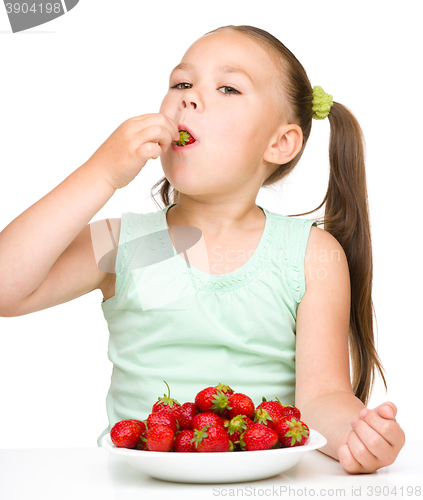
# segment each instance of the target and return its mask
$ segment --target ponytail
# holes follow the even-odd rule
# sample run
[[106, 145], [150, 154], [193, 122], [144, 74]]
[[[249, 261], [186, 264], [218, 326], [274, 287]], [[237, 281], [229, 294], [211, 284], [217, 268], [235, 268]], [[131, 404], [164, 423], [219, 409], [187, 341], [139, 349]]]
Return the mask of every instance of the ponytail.
[[334, 102], [328, 117], [330, 122], [330, 135], [329, 148], [330, 170], [328, 189], [322, 203], [314, 210], [299, 215], [306, 215], [316, 211], [325, 204], [324, 229], [335, 237], [344, 250], [348, 261], [351, 285], [351, 303], [349, 337], [353, 374], [352, 386], [355, 396], [367, 405], [374, 381], [375, 367], [379, 372], [387, 390], [387, 385], [383, 372], [383, 368], [375, 347], [373, 325], [372, 279], [373, 275], [372, 252], [364, 153], [364, 138], [359, 123], [348, 108], [339, 103]]

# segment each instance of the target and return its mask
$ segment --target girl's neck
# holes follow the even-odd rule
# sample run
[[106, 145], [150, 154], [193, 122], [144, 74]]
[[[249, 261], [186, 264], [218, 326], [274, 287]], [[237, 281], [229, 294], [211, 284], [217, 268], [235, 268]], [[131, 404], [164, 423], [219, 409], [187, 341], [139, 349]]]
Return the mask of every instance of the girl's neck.
[[234, 233], [254, 230], [262, 228], [265, 223], [266, 217], [262, 209], [255, 204], [251, 207], [241, 207], [237, 205], [233, 207], [227, 205], [223, 206], [213, 206], [211, 210], [209, 205], [203, 210], [204, 206], [201, 206], [202, 211], [200, 215], [198, 208], [187, 207], [179, 202], [177, 204], [169, 208], [166, 215], [167, 223], [168, 227], [173, 226], [188, 226], [197, 227], [207, 236], [212, 239], [233, 237]]

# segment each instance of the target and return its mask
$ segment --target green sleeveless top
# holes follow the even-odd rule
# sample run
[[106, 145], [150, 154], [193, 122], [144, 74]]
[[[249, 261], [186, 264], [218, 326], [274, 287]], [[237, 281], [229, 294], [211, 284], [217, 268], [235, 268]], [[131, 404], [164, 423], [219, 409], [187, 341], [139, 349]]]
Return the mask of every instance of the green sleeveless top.
[[154, 403], [167, 392], [164, 380], [169, 384], [172, 397], [182, 404], [187, 401], [194, 402], [195, 395], [204, 388], [222, 383], [231, 386], [235, 391], [248, 394], [257, 406], [265, 396], [269, 401], [277, 396], [283, 404], [295, 404], [295, 341], [297, 308], [305, 293], [304, 260], [310, 228], [317, 223], [308, 219], [297, 219], [271, 212], [261, 207], [266, 216], [265, 229], [256, 251], [243, 266], [233, 272], [221, 275], [207, 274], [189, 265], [173, 246], [168, 231], [166, 212], [174, 203], [158, 211], [146, 214], [122, 213], [120, 236], [116, 262], [115, 295], [100, 304], [109, 328], [108, 355], [113, 367], [106, 403], [109, 424], [96, 441], [101, 447], [101, 438], [119, 421], [127, 418], [146, 420]]

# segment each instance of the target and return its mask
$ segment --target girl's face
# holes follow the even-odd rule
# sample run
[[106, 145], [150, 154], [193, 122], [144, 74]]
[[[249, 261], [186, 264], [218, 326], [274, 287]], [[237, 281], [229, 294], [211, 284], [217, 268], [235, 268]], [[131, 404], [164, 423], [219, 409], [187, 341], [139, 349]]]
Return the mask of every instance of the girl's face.
[[[276, 166], [265, 161], [262, 156], [269, 145], [279, 121], [280, 114], [277, 104], [276, 90], [278, 83], [278, 71], [266, 51], [251, 39], [229, 29], [202, 36], [189, 48], [183, 57], [179, 68], [175, 69], [170, 76], [169, 89], [160, 107], [160, 112], [172, 119], [177, 125], [185, 125], [191, 132], [197, 144], [190, 148], [171, 146], [160, 157], [165, 175], [174, 188], [187, 195], [211, 195], [215, 200], [242, 188], [258, 191], [263, 181], [275, 170]], [[178, 127], [185, 131], [185, 126]]]

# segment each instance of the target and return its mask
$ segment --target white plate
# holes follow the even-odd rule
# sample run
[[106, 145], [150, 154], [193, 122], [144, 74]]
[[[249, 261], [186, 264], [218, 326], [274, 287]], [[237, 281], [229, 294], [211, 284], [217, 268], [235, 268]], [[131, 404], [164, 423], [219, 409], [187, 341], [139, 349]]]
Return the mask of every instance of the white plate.
[[111, 441], [110, 434], [106, 434], [102, 439], [102, 446], [114, 454], [122, 456], [132, 467], [157, 479], [176, 482], [191, 483], [228, 483], [257, 480], [272, 477], [289, 469], [298, 463], [307, 452], [323, 447], [327, 442], [326, 438], [311, 428], [308, 443], [298, 447], [256, 451], [219, 452], [201, 453], [153, 452], [121, 448], [117, 448]]

